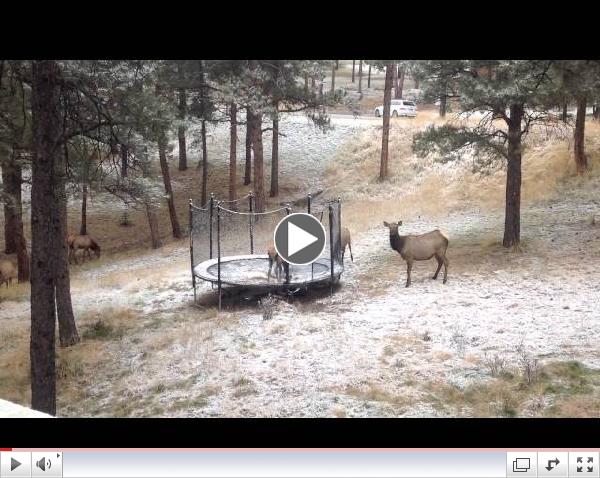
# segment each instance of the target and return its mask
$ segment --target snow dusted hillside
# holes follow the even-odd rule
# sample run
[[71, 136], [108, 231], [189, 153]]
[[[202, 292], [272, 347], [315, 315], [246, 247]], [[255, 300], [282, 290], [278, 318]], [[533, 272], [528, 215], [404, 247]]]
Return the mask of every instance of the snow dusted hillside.
[[[600, 196], [600, 177], [595, 172], [584, 178], [570, 177], [562, 156], [552, 159], [552, 150], [532, 146], [531, 153], [549, 161], [540, 174], [526, 163], [521, 252], [508, 251], [500, 245], [504, 218], [501, 203], [503, 191], [502, 170], [479, 183], [456, 183], [467, 177], [468, 170], [449, 176], [452, 164], [434, 173], [409, 155], [410, 137], [401, 128], [416, 128], [407, 119], [393, 123], [397, 136], [392, 138], [399, 172], [376, 198], [370, 167], [376, 159], [377, 123], [369, 119], [333, 118], [334, 130], [324, 136], [298, 115], [282, 121], [282, 177], [295, 178], [309, 190], [322, 189], [345, 197], [343, 216], [353, 231], [354, 262], [347, 261], [340, 288], [331, 297], [327, 291], [279, 304], [272, 320], [265, 321], [254, 301], [244, 301], [217, 315], [213, 306], [193, 307], [187, 241], [175, 242], [158, 251], [106, 258], [73, 271], [73, 301], [84, 343], [61, 353], [59, 414], [71, 416], [491, 416], [564, 414], [578, 406], [586, 416], [600, 414], [596, 369], [600, 369]], [[15, 401], [26, 398], [26, 383], [18, 375], [27, 373], [28, 301], [17, 295], [5, 298], [0, 309], [0, 384], [0, 395]], [[404, 288], [406, 265], [389, 246], [388, 233], [381, 221], [403, 219], [402, 232], [419, 233], [440, 227], [450, 236], [448, 284], [432, 280], [435, 261], [415, 263], [412, 287]], [[226, 155], [226, 129], [212, 132], [214, 158]], [[585, 385], [574, 403], [569, 391], [574, 369]], [[537, 386], [522, 383], [524, 369], [538, 373]], [[552, 363], [575, 363], [564, 377], [558, 374]], [[599, 164], [596, 137], [589, 150], [595, 165]], [[353, 201], [351, 194], [356, 182], [367, 183]], [[373, 136], [372, 146], [359, 143], [361, 135]], [[208, 286], [204, 288], [205, 297], [215, 296]]]

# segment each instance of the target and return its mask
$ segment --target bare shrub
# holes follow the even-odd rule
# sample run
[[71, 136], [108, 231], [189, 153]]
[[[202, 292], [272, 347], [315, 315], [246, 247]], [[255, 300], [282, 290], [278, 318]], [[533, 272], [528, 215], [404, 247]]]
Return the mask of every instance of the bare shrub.
[[518, 360], [519, 368], [524, 381], [528, 385], [538, 382], [540, 368], [539, 364], [538, 359], [534, 357], [529, 353], [525, 349], [523, 342], [521, 342], [517, 347]]
[[259, 299], [259, 305], [262, 311], [263, 320], [270, 320], [273, 318], [278, 302], [277, 298], [269, 294], [268, 296], [262, 299]]
[[456, 349], [457, 353], [461, 356], [464, 355], [466, 342], [466, 337], [462, 328], [456, 325], [452, 330], [452, 335], [450, 340], [452, 347]]
[[501, 375], [505, 372], [507, 363], [506, 359], [498, 354], [494, 354], [493, 357], [489, 356], [487, 352], [484, 355], [484, 365], [492, 377], [497, 377]]

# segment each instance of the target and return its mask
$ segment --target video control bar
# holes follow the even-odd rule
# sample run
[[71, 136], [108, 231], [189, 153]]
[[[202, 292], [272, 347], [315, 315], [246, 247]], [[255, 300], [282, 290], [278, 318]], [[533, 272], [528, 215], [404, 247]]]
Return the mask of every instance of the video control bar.
[[118, 450], [84, 449], [23, 451], [23, 449], [0, 452], [0, 478], [24, 477], [79, 478], [313, 478], [573, 478], [599, 478], [599, 450], [587, 451], [493, 451], [365, 449], [346, 450], [342, 449], [260, 449]]

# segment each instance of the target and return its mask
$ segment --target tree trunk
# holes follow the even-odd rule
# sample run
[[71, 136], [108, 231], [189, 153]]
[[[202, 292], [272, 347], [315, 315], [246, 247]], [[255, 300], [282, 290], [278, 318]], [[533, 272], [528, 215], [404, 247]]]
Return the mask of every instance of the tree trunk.
[[202, 125], [201, 134], [202, 138], [202, 174], [201, 197], [201, 205], [202, 207], [206, 206], [208, 199], [207, 185], [208, 175], [208, 160], [207, 153], [206, 130], [206, 112], [207, 112], [204, 70], [204, 64], [202, 59], [199, 63], [201, 107]]
[[370, 88], [371, 84], [371, 68], [372, 68], [371, 64], [369, 64], [368, 75], [367, 89], [368, 88]]
[[304, 79], [305, 82], [304, 83], [305, 93], [308, 94], [309, 90], [309, 85], [308, 76], [309, 75], [305, 74]]
[[252, 137], [252, 142], [254, 157], [254, 168], [253, 183], [255, 198], [256, 212], [264, 212], [265, 208], [264, 176], [263, 159], [262, 128], [262, 114], [251, 111], [250, 115], [251, 119]]
[[[74, 316], [71, 298], [69, 262], [68, 261], [69, 251], [67, 242], [63, 239], [59, 246], [58, 252], [59, 256], [56, 283], [56, 302], [60, 347], [69, 347], [81, 341], [78, 333]], [[61, 230], [60, 237], [66, 238], [68, 231], [67, 200], [64, 181], [60, 183], [59, 190], [59, 212], [61, 220], [60, 223]], [[66, 174], [66, 161], [63, 159], [61, 166], [61, 170]]]
[[352, 78], [351, 80], [353, 84], [355, 81], [355, 60], [353, 60], [352, 69]]
[[363, 61], [361, 60], [359, 60], [358, 82], [358, 93], [362, 93], [362, 71]]
[[158, 141], [159, 153], [159, 158], [161, 169], [165, 190], [167, 197], [167, 201], [172, 229], [173, 237], [177, 239], [182, 238], [183, 236], [177, 215], [174, 196], [171, 181], [169, 168], [166, 155], [166, 138], [163, 133]]
[[237, 194], [236, 190], [237, 184], [237, 179], [236, 175], [237, 171], [236, 159], [237, 153], [237, 106], [233, 101], [230, 106], [230, 146], [229, 179], [229, 201], [235, 201]]
[[389, 155], [388, 154], [389, 132], [390, 126], [390, 112], [391, 94], [393, 79], [393, 69], [395, 69], [395, 65], [393, 63], [389, 63], [386, 67], [386, 71], [384, 95], [383, 127], [382, 136], [382, 144], [380, 170], [380, 180], [382, 181], [388, 178], [389, 171], [388, 164]]
[[202, 135], [202, 174], [201, 197], [201, 206], [203, 207], [207, 204], [208, 198], [207, 186], [208, 178], [208, 159], [207, 154], [206, 131], [206, 121], [202, 119], [201, 137]]
[[440, 96], [439, 115], [440, 117], [444, 118], [446, 114], [447, 102], [447, 98], [446, 94], [442, 94], [441, 98]]
[[271, 170], [271, 176], [270, 197], [276, 197], [278, 194], [278, 162], [279, 158], [278, 153], [278, 141], [279, 137], [278, 128], [278, 103], [274, 104], [275, 111], [273, 121], [272, 151]]
[[22, 169], [20, 165], [16, 164], [13, 167], [13, 171], [15, 175], [15, 180], [19, 185], [18, 189], [15, 190], [15, 206], [16, 228], [17, 237], [16, 238], [16, 250], [18, 270], [18, 279], [19, 283], [29, 282], [30, 278], [30, 265], [29, 254], [27, 248], [27, 243], [24, 232], [21, 189], [22, 179]]
[[562, 121], [565, 123], [567, 123], [568, 119], [568, 109], [567, 111], [568, 105], [569, 104], [565, 103], [563, 105], [562, 117]]
[[80, 235], [87, 235], [87, 201], [88, 187], [86, 182], [83, 185], [82, 197], [81, 214], [81, 218]]
[[55, 337], [56, 317], [55, 289], [59, 250], [65, 239], [61, 234], [55, 172], [57, 155], [62, 154], [58, 142], [61, 135], [61, 116], [59, 112], [59, 94], [60, 88], [58, 84], [59, 72], [55, 60], [32, 61], [32, 120], [33, 146], [31, 208], [32, 250], [31, 279], [31, 340], [30, 345], [32, 408], [52, 415], [56, 415]]
[[522, 154], [521, 135], [521, 126], [524, 108], [522, 104], [512, 104], [510, 107], [510, 115], [508, 129], [508, 156], [505, 213], [505, 223], [503, 243], [503, 247], [511, 247], [518, 248], [520, 243], [520, 214], [521, 192], [521, 158]]
[[18, 223], [17, 230], [18, 234], [17, 241], [17, 255], [18, 277], [18, 282], [21, 283], [29, 282], [30, 278], [30, 267], [29, 254], [27, 248], [27, 244], [25, 236], [23, 232], [23, 226], [22, 215], [21, 213]]
[[398, 75], [398, 66], [394, 66], [393, 77], [393, 82], [394, 96], [395, 100], [400, 98], [399, 92]]
[[337, 70], [339, 67], [339, 60], [335, 60], [335, 69]]
[[150, 231], [152, 248], [155, 249], [162, 247], [162, 241], [160, 236], [157, 217], [156, 210], [155, 206], [148, 201], [145, 206], [146, 206], [146, 210], [149, 226]]
[[582, 95], [577, 98], [577, 107], [576, 120], [574, 134], [574, 153], [577, 169], [577, 173], [581, 175], [588, 169], [587, 155], [585, 153], [585, 122], [587, 99], [585, 95]]
[[594, 120], [599, 121], [600, 121], [600, 105], [594, 105], [593, 108], [593, 116]]
[[[17, 235], [17, 219], [15, 213], [15, 198], [13, 197], [15, 186], [12, 171], [12, 165], [7, 162], [1, 166], [2, 174], [2, 181], [5, 189], [4, 202], [4, 228], [5, 250], [5, 254], [12, 254], [16, 252], [17, 247], [16, 243]], [[19, 183], [19, 189], [22, 187]]]
[[252, 158], [252, 132], [250, 116], [250, 112], [249, 108], [246, 108], [246, 125], [245, 148], [245, 166], [244, 185], [248, 185], [251, 184], [252, 178], [251, 170]]
[[29, 257], [27, 250], [27, 242], [24, 234], [22, 208], [22, 168], [15, 158], [14, 151], [11, 159], [2, 166], [2, 174], [4, 189], [6, 195], [5, 204], [5, 220], [6, 218], [6, 206], [8, 206], [10, 215], [12, 215], [10, 226], [6, 228], [8, 221], [5, 221], [5, 244], [12, 246], [9, 241], [14, 241], [14, 247], [17, 256], [18, 272], [18, 281], [21, 283], [29, 281], [30, 274]]
[[178, 169], [181, 171], [187, 170], [187, 161], [186, 142], [185, 129], [183, 126], [179, 126], [178, 129], [179, 153], [179, 165]]
[[331, 94], [332, 92], [332, 95], [335, 90], [335, 78], [337, 66], [333, 66], [335, 67], [332, 67], [332, 71], [331, 88]]
[[121, 152], [121, 176], [123, 177], [127, 177], [128, 173], [128, 150], [127, 146], [123, 145], [122, 144], [120, 148]]
[[418, 78], [413, 78], [414, 83], [414, 87], [415, 89], [419, 89], [419, 82]]
[[404, 84], [405, 76], [405, 68], [403, 67], [399, 69], [399, 75], [398, 88], [399, 96], [396, 98], [402, 98]]
[[[152, 202], [152, 198], [145, 198], [144, 203], [147, 215], [151, 239], [152, 248], [155, 249], [162, 247], [162, 241], [160, 235], [155, 204]], [[147, 149], [144, 146], [142, 168], [142, 173], [143, 177], [149, 177], [149, 169]]]
[[[184, 126], [180, 125], [178, 128], [179, 156], [179, 164], [178, 168], [181, 172], [187, 170], [186, 132]], [[187, 102], [186, 91], [184, 87], [180, 87], [178, 91], [178, 97], [179, 101], [178, 108], [179, 117], [180, 121], [184, 121], [186, 116]], [[180, 82], [183, 82], [183, 70], [180, 64], [178, 64], [178, 77]]]

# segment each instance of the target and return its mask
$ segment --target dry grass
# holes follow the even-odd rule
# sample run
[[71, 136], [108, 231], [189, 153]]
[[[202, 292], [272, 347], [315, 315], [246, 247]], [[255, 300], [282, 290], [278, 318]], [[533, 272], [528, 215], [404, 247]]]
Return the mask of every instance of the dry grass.
[[240, 398], [249, 395], [256, 394], [257, 392], [255, 388], [254, 383], [249, 379], [245, 377], [241, 376], [233, 380], [234, 392], [233, 390], [232, 396], [236, 398]]
[[[373, 218], [396, 220], [423, 217], [438, 217], [452, 210], [473, 207], [489, 210], [503, 207], [505, 199], [505, 172], [501, 169], [484, 176], [472, 173], [470, 162], [464, 162], [461, 167], [449, 169], [437, 163], [434, 158], [417, 158], [412, 152], [412, 135], [430, 123], [443, 123], [434, 112], [425, 112], [414, 119], [398, 119], [392, 122], [390, 133], [390, 179], [383, 184], [378, 181], [381, 145], [381, 127], [373, 127], [363, 132], [357, 140], [342, 147], [327, 170], [327, 181], [333, 185], [331, 195], [340, 195], [344, 201], [344, 221], [352, 231], [361, 232], [373, 224]], [[534, 131], [528, 139], [523, 158], [523, 181], [522, 196], [524, 204], [552, 198], [560, 184], [566, 180], [571, 181], [573, 187], [583, 187], [590, 176], [600, 176], [600, 125], [589, 121], [586, 125], [586, 147], [591, 170], [583, 177], [577, 177], [572, 156], [572, 145], [569, 141], [556, 136], [546, 137], [545, 131]]]
[[344, 393], [349, 396], [365, 401], [381, 402], [382, 403], [393, 407], [398, 413], [402, 413], [406, 407], [407, 407], [413, 402], [409, 397], [391, 392], [387, 390], [380, 385], [375, 383], [366, 382], [358, 386], [352, 385], [345, 388]]
[[30, 295], [30, 282], [22, 283], [13, 282], [9, 287], [0, 286], [0, 304], [4, 301], [16, 301], [18, 302], [28, 300]]
[[462, 414], [479, 417], [511, 417], [529, 415], [559, 417], [600, 417], [600, 371], [588, 368], [575, 361], [548, 363], [541, 368], [538, 378], [533, 382], [528, 381], [517, 368], [513, 372], [504, 370], [495, 378], [486, 382], [470, 385], [462, 389], [442, 381], [430, 382], [425, 386], [429, 393], [426, 399], [439, 409], [451, 415]]

